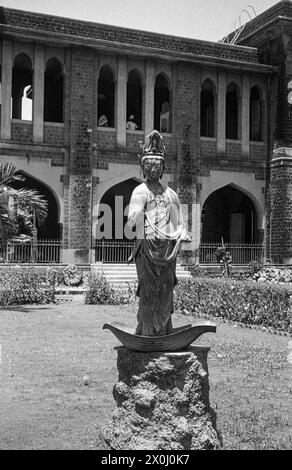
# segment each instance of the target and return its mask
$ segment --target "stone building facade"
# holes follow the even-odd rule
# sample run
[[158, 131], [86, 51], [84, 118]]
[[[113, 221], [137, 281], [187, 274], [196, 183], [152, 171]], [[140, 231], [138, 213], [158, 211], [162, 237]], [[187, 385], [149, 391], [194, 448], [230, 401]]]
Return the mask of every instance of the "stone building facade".
[[[246, 34], [238, 45], [222, 44], [156, 34], [5, 8], [0, 9], [1, 114], [0, 131], [0, 162], [10, 161], [26, 176], [30, 186], [42, 190], [49, 200], [48, 224], [39, 228], [39, 237], [61, 238], [63, 242], [62, 262], [91, 263], [97, 261], [94, 238], [100, 227], [99, 210], [103, 202], [110, 205], [117, 218], [124, 210], [132, 190], [142, 179], [139, 161], [139, 154], [148, 134], [155, 128], [162, 133], [167, 150], [167, 157], [164, 181], [178, 191], [193, 241], [182, 246], [182, 258], [198, 262], [200, 242], [222, 242], [264, 243], [267, 255], [273, 262], [292, 263], [291, 118], [286, 94], [291, 64], [289, 26], [292, 16], [290, 2], [284, 1], [253, 20], [256, 27], [246, 26]], [[112, 239], [123, 239], [124, 235], [117, 223], [113, 223]], [[129, 115], [134, 115], [138, 129], [126, 129]], [[277, 22], [284, 23], [279, 37]], [[102, 125], [105, 115], [108, 126]]]
[[247, 24], [238, 41], [239, 45], [255, 46], [258, 50], [260, 62], [277, 67], [278, 72], [276, 78], [269, 83], [270, 91], [272, 98], [270, 113], [270, 126], [269, 131], [270, 139], [269, 146], [271, 150], [271, 160], [267, 185], [267, 207], [266, 211], [267, 223], [267, 253], [274, 263], [292, 263], [292, 2], [288, 0], [283, 0]]

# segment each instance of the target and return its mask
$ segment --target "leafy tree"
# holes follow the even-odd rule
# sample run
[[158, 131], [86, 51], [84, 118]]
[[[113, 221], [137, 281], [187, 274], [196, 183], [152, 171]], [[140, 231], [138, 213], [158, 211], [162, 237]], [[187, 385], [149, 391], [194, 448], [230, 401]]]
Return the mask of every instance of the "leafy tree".
[[12, 238], [26, 235], [28, 239], [33, 234], [34, 222], [34, 216], [39, 225], [46, 219], [47, 213], [47, 201], [38, 191], [25, 188], [17, 189], [13, 188], [13, 182], [18, 181], [25, 181], [25, 177], [16, 174], [16, 170], [15, 166], [9, 163], [0, 163], [0, 236], [4, 240], [8, 240]]

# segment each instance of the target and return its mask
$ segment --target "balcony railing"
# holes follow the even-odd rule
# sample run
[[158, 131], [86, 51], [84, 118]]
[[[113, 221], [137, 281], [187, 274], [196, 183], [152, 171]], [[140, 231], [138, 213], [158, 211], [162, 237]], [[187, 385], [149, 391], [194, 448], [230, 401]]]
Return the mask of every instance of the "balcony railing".
[[[231, 256], [232, 264], [247, 264], [251, 261], [257, 260], [255, 261], [263, 262], [264, 254], [264, 247], [260, 244], [225, 243], [226, 249], [230, 252]], [[215, 243], [202, 243], [200, 246], [200, 264], [212, 264], [218, 262], [215, 254], [216, 249], [222, 246], [222, 245]]]

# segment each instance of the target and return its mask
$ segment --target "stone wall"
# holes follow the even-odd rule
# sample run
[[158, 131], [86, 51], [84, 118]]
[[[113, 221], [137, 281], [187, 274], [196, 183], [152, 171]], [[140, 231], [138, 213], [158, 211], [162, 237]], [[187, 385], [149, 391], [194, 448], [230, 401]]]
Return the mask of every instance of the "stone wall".
[[6, 8], [2, 8], [0, 18], [2, 24], [30, 30], [42, 31], [55, 34], [67, 35], [75, 38], [80, 37], [106, 41], [108, 44], [113, 43], [126, 44], [165, 51], [216, 57], [231, 60], [241, 60], [247, 62], [256, 63], [258, 60], [258, 55], [256, 50], [245, 48], [239, 48], [229, 45], [204, 41], [194, 40], [163, 35], [110, 26], [54, 16], [16, 10]]
[[50, 123], [44, 123], [44, 134], [43, 139], [44, 143], [56, 146], [64, 146], [65, 140], [64, 133], [65, 131], [64, 124]]
[[33, 139], [33, 126], [32, 122], [27, 122], [19, 120], [12, 120], [11, 123], [11, 140], [15, 142], [24, 143], [32, 143]]

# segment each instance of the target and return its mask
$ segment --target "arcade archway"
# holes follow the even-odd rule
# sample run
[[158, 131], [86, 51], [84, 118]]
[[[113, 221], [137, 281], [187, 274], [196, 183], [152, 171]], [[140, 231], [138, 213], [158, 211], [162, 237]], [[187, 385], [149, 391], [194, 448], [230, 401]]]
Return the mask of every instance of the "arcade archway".
[[112, 263], [126, 263], [132, 251], [134, 244], [134, 238], [130, 239], [126, 236], [125, 229], [127, 221], [127, 211], [125, 211], [129, 204], [132, 193], [135, 188], [140, 182], [133, 178], [124, 181], [113, 186], [105, 192], [100, 201], [97, 228], [95, 235], [95, 260], [99, 262]]
[[260, 236], [258, 228], [258, 224], [256, 207], [252, 201], [246, 194], [232, 186], [229, 185], [217, 190], [208, 197], [203, 206], [201, 218], [202, 232], [201, 238], [202, 243], [211, 242], [221, 243], [221, 238], [223, 237], [224, 242], [237, 243], [255, 243], [259, 242]]
[[48, 206], [48, 213], [46, 219], [40, 226], [36, 220], [37, 230], [37, 235], [39, 240], [44, 239], [51, 239], [56, 240], [62, 238], [62, 227], [59, 223], [59, 209], [57, 201], [52, 191], [44, 184], [30, 176], [27, 175], [20, 171], [16, 173], [25, 177], [25, 181], [17, 181], [13, 182], [13, 187], [16, 189], [26, 188], [28, 189], [37, 190], [47, 200]]

